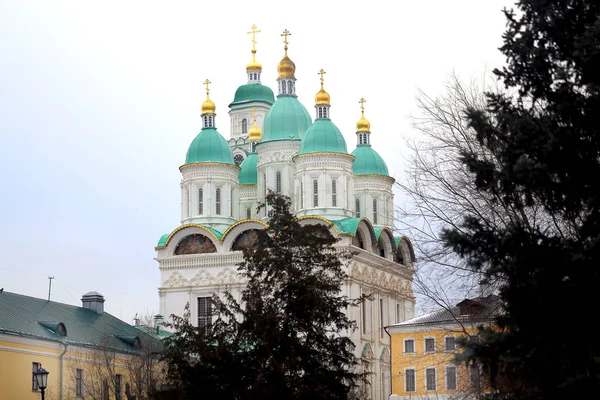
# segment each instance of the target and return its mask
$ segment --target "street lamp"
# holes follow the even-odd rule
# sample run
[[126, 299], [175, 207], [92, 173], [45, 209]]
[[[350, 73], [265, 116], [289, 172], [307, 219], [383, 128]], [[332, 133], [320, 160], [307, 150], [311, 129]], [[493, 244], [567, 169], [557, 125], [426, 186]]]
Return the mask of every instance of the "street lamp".
[[42, 368], [38, 368], [38, 370], [34, 373], [37, 383], [38, 387], [41, 391], [41, 399], [44, 400], [45, 396], [45, 390], [47, 386], [47, 379], [49, 372]]

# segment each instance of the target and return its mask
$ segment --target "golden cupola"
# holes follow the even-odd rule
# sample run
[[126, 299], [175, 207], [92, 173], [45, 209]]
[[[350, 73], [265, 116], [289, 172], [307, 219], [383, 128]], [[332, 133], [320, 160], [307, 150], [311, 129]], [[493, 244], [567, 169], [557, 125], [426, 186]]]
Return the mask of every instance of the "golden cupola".
[[283, 59], [279, 63], [277, 68], [278, 72], [278, 79], [295, 79], [295, 65], [288, 56], [287, 52], [288, 48], [287, 36], [291, 35], [286, 29], [281, 36], [284, 36], [284, 49], [285, 53]]
[[252, 61], [247, 64], [246, 69], [248, 72], [251, 71], [262, 71], [262, 64], [256, 61], [256, 33], [260, 33], [261, 31], [257, 29], [256, 25], [254, 23], [251, 28], [252, 30], [247, 34], [252, 34]]
[[201, 114], [215, 114], [216, 108], [215, 104], [214, 103], [209, 97], [209, 91], [210, 93], [209, 84], [211, 83], [207, 78], [204, 83], [206, 86], [206, 100], [202, 103], [201, 110]]
[[253, 125], [250, 129], [248, 133], [248, 139], [251, 141], [260, 141], [262, 137], [262, 131], [258, 126], [256, 122], [256, 108], [254, 108], [254, 117], [253, 115], [254, 121]]
[[321, 86], [320, 91], [316, 94], [315, 99], [316, 106], [317, 105], [330, 105], [330, 96], [324, 89], [324, 80], [323, 76], [325, 72], [322, 68], [319, 72], [319, 75], [321, 75], [320, 82]]
[[370, 132], [370, 123], [364, 116], [364, 103], [367, 101], [363, 98], [358, 102], [361, 103], [361, 118], [357, 121], [356, 126], [356, 131], [359, 132]]

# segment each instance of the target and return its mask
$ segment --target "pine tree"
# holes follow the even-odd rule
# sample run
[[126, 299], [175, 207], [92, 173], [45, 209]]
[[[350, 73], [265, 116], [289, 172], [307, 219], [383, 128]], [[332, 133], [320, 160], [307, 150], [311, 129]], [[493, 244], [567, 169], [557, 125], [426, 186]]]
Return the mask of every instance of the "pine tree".
[[165, 398], [197, 398], [203, 394], [208, 398], [233, 399], [347, 399], [352, 391], [364, 381], [365, 376], [359, 372], [359, 361], [354, 354], [354, 345], [348, 336], [356, 327], [356, 323], [347, 318], [346, 310], [357, 305], [362, 299], [351, 299], [341, 294], [341, 287], [346, 277], [339, 251], [334, 246], [336, 240], [325, 227], [318, 225], [301, 225], [290, 211], [290, 198], [279, 194], [269, 193], [264, 204], [269, 214], [268, 227], [259, 233], [258, 245], [244, 250], [244, 259], [237, 269], [248, 280], [239, 303], [229, 294], [213, 297], [216, 319], [210, 330], [193, 327], [188, 321], [189, 314], [181, 318], [173, 316], [175, 331], [164, 357], [169, 366], [170, 391]]
[[467, 342], [464, 360], [480, 362], [502, 390], [519, 399], [582, 398], [600, 392], [600, 342], [594, 339], [590, 327], [600, 300], [595, 292], [600, 286], [600, 81], [600, 2], [580, 0], [519, 0], [517, 13], [505, 10], [508, 24], [501, 50], [508, 60], [505, 67], [495, 72], [510, 94], [488, 94], [486, 110], [468, 109], [467, 114], [480, 142], [494, 157], [486, 160], [467, 150], [462, 155], [463, 163], [473, 174], [478, 190], [492, 194], [500, 208], [508, 207], [525, 216], [530, 209], [543, 210], [539, 219], [515, 218], [505, 227], [492, 226], [478, 214], [467, 215], [459, 229], [447, 229], [443, 236], [447, 245], [467, 260], [470, 267], [486, 274], [487, 279], [502, 283], [500, 293], [505, 307], [504, 314], [498, 321], [498, 330], [483, 332], [479, 339]]

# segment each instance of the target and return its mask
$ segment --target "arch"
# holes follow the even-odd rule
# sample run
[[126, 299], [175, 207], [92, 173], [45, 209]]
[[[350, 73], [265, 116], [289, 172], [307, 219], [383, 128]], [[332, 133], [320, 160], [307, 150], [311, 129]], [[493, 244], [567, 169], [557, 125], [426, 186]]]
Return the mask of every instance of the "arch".
[[376, 242], [375, 238], [376, 238], [375, 232], [371, 223], [367, 218], [361, 218], [357, 224], [355, 236], [359, 234], [364, 246], [363, 249], [367, 251], [372, 252], [373, 250], [373, 246]]
[[303, 226], [308, 225], [313, 224], [311, 225], [319, 224], [327, 226], [331, 234], [336, 238], [340, 237], [340, 232], [334, 224], [334, 223], [327, 219], [323, 217], [317, 216], [304, 216], [296, 219], [302, 227]]
[[262, 229], [264, 230], [268, 225], [260, 220], [252, 219], [245, 219], [237, 222], [230, 226], [223, 234], [222, 245], [225, 251], [231, 251], [235, 240], [245, 231], [254, 229], [257, 230]]
[[365, 358], [363, 359], [369, 360], [373, 358], [373, 351], [372, 347], [370, 343], [365, 343], [361, 352], [361, 358]]
[[215, 244], [205, 235], [200, 233], [193, 233], [186, 236], [179, 241], [176, 246], [173, 254], [176, 255], [200, 254], [209, 253], [213, 253], [217, 252]]
[[249, 250], [257, 247], [259, 243], [260, 236], [260, 232], [264, 232], [264, 229], [247, 229], [239, 234], [234, 240], [230, 251], [238, 251]]
[[377, 247], [378, 251], [377, 254], [387, 259], [393, 260], [396, 247], [392, 231], [387, 227], [374, 227], [377, 237]]
[[216, 245], [220, 244], [222, 235], [220, 231], [198, 224], [186, 224], [179, 227], [172, 231], [164, 241], [163, 245], [157, 249], [167, 248], [169, 254], [174, 254], [175, 248], [180, 241], [186, 236], [193, 233], [199, 233], [208, 236], [213, 242]]
[[395, 239], [397, 246], [395, 253], [396, 257], [396, 261], [408, 267], [413, 267], [413, 263], [416, 262], [416, 258], [412, 244], [406, 235], [401, 237], [396, 237]]

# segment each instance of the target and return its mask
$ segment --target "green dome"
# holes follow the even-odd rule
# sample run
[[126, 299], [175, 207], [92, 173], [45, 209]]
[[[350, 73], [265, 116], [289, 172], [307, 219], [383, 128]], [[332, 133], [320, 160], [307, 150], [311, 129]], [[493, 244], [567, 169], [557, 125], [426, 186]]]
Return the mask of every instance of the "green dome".
[[227, 142], [218, 132], [215, 128], [204, 128], [201, 131], [192, 142], [188, 150], [186, 158], [186, 164], [209, 162], [216, 162], [235, 165], [232, 152]]
[[264, 102], [272, 105], [275, 101], [273, 92], [270, 88], [259, 83], [253, 83], [251, 84], [246, 84], [239, 87], [236, 91], [235, 96], [233, 102], [229, 104], [229, 107], [250, 102]]
[[347, 149], [345, 141], [339, 129], [328, 119], [317, 119], [307, 130], [304, 137], [301, 142], [299, 154], [303, 154], [323, 152], [330, 152], [347, 154]]
[[300, 140], [304, 135], [306, 131], [312, 123], [311, 118], [304, 106], [298, 100], [295, 96], [279, 96], [277, 100], [270, 109], [267, 114], [263, 126], [263, 136], [261, 142], [265, 142], [279, 140]]
[[364, 145], [356, 147], [352, 154], [355, 158], [352, 168], [354, 175], [380, 175], [389, 176], [388, 169], [383, 159], [370, 145]]
[[241, 170], [238, 176], [239, 184], [257, 184], [258, 180], [258, 170], [257, 172], [258, 154], [256, 153], [250, 153], [244, 161], [240, 165]]

